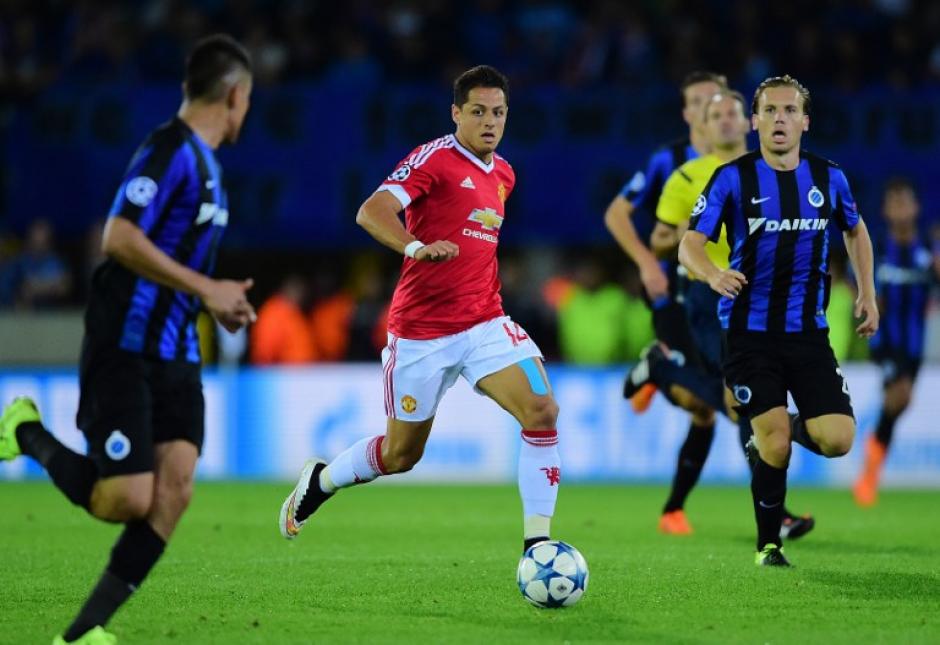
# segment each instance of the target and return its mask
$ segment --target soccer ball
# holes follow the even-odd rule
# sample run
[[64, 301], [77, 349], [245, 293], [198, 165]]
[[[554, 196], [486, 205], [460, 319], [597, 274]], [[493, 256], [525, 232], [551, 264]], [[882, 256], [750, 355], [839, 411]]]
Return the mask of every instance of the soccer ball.
[[586, 561], [577, 549], [567, 543], [559, 541], [543, 541], [532, 546], [524, 554], [517, 567], [517, 582], [524, 599], [541, 608], [569, 607], [578, 602], [587, 589], [589, 574]]

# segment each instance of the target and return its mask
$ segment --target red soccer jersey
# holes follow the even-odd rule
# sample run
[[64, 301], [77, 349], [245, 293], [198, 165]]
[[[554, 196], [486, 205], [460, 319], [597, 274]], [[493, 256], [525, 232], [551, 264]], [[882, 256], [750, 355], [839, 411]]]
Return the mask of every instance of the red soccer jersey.
[[378, 188], [392, 193], [404, 206], [406, 227], [418, 239], [428, 244], [438, 240], [447, 240], [459, 245], [459, 254], [455, 259], [441, 263], [404, 259], [399, 281], [393, 297], [388, 323], [389, 331], [401, 338], [425, 340], [458, 333], [487, 320], [503, 315], [500, 297], [496, 249], [504, 214], [504, 204], [514, 186], [515, 174], [508, 162], [496, 154], [487, 165], [459, 143], [454, 135], [448, 135], [416, 148]]

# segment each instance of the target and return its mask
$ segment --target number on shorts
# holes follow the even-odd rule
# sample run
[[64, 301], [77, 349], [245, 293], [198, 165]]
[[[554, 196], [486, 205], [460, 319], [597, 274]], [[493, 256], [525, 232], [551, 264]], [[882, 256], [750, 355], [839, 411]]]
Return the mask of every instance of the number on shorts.
[[514, 330], [510, 328], [508, 323], [503, 323], [503, 328], [515, 347], [518, 346], [519, 343], [528, 339], [529, 338], [521, 328], [518, 323], [513, 323], [514, 327]]

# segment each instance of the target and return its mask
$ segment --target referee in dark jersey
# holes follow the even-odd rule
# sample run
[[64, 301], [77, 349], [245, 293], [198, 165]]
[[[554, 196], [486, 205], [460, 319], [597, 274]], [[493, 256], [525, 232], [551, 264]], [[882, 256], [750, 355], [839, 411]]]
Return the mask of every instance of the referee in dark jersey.
[[918, 221], [920, 206], [913, 184], [907, 178], [897, 177], [886, 183], [883, 200], [883, 217], [888, 228], [876, 247], [876, 277], [880, 307], [884, 314], [880, 328], [870, 342], [871, 357], [881, 367], [883, 375], [883, 404], [875, 431], [864, 441], [864, 469], [852, 488], [856, 502], [864, 508], [876, 504], [880, 476], [893, 437], [895, 424], [910, 404], [915, 382], [924, 356], [927, 313], [931, 290], [940, 280], [940, 259], [934, 253], [928, 237], [919, 230]]
[[[841, 230], [860, 291], [854, 313], [863, 319], [856, 331], [867, 338], [877, 332], [879, 317], [874, 288], [872, 244], [843, 173], [833, 162], [800, 151], [800, 138], [809, 126], [810, 93], [795, 79], [785, 76], [766, 79], [756, 90], [752, 104], [752, 127], [759, 132], [760, 149], [718, 168], [694, 207], [689, 229], [680, 245], [680, 262], [705, 279], [722, 297], [717, 308], [725, 339], [723, 370], [740, 412], [751, 419], [759, 452], [752, 474], [752, 493], [758, 530], [756, 562], [761, 565], [790, 566], [782, 551], [779, 536], [786, 490], [786, 472], [793, 440], [826, 457], [844, 456], [853, 444], [855, 423], [847, 385], [830, 346], [825, 312], [829, 293], [828, 257], [830, 244], [828, 223], [832, 221]], [[722, 271], [706, 257], [705, 241], [716, 240], [724, 224], [731, 250], [730, 268]], [[787, 393], [791, 393], [800, 414], [791, 418], [787, 412]]]
[[34, 402], [21, 397], [9, 405], [0, 418], [0, 457], [10, 459], [21, 453], [37, 459], [67, 498], [97, 518], [126, 525], [113, 548], [105, 571], [72, 624], [55, 642], [110, 643], [116, 639], [103, 626], [141, 583], [161, 555], [191, 496], [194, 471], [203, 440], [204, 409], [195, 318], [203, 306], [231, 332], [254, 320], [254, 312], [245, 295], [253, 282], [211, 279], [217, 248], [228, 219], [227, 200], [215, 149], [223, 143], [235, 143], [249, 106], [252, 83], [250, 55], [229, 36], [215, 35], [198, 42], [186, 62], [183, 103], [174, 119], [152, 131], [131, 160], [110, 211], [102, 243], [108, 258], [94, 274], [80, 365], [80, 402], [77, 421], [88, 442], [88, 457], [73, 453], [44, 429]]

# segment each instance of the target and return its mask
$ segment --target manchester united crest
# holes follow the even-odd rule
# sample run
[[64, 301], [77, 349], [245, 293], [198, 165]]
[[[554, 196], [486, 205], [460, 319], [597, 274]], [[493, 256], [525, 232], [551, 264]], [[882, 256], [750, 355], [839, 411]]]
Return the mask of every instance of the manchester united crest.
[[401, 399], [401, 406], [404, 412], [408, 413], [412, 413], [416, 410], [417, 404], [416, 399], [409, 395], [404, 395]]

